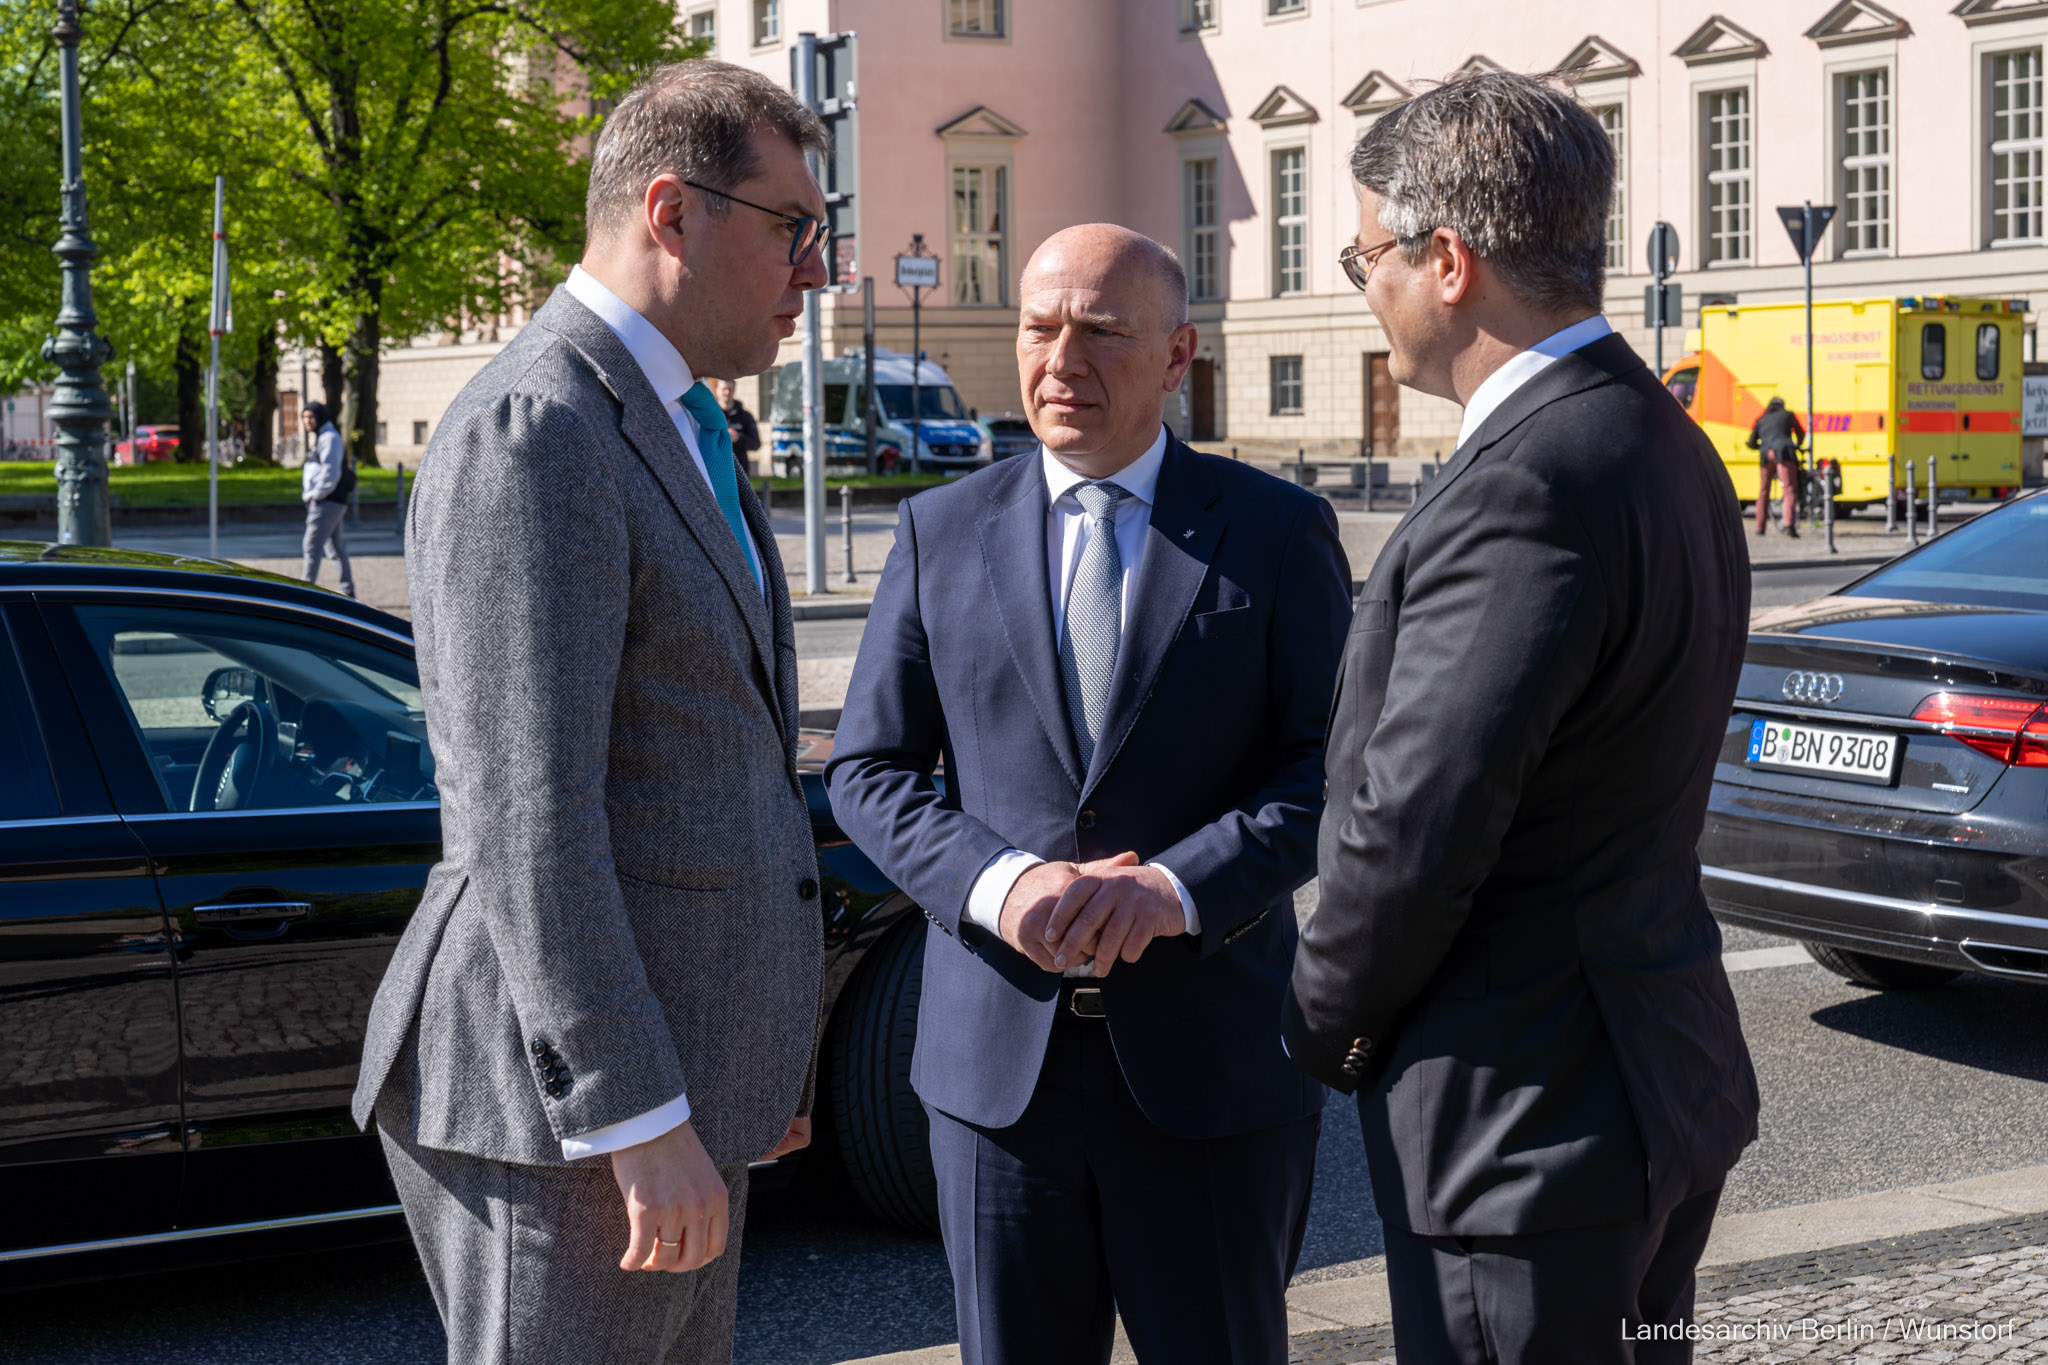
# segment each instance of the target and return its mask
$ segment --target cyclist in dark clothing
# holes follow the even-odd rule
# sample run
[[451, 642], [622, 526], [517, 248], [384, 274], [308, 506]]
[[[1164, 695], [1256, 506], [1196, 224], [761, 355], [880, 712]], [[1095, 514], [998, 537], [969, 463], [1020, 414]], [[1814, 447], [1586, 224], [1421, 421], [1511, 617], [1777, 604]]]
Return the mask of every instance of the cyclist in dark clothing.
[[1766, 534], [1773, 477], [1777, 476], [1782, 490], [1783, 528], [1787, 535], [1797, 537], [1797, 493], [1800, 478], [1798, 452], [1806, 434], [1796, 415], [1787, 408], [1782, 397], [1773, 396], [1753, 425], [1746, 445], [1760, 451], [1760, 474], [1756, 510], [1756, 535]]

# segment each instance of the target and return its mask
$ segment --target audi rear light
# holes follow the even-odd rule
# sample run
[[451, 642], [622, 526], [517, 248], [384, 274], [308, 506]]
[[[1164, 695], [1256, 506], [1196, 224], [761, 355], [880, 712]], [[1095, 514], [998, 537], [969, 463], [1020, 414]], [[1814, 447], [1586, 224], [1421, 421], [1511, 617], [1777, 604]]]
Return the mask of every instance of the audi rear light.
[[2030, 699], [1939, 693], [1925, 699], [1913, 713], [1913, 720], [1932, 724], [1959, 741], [2009, 766], [2048, 767], [2048, 706]]

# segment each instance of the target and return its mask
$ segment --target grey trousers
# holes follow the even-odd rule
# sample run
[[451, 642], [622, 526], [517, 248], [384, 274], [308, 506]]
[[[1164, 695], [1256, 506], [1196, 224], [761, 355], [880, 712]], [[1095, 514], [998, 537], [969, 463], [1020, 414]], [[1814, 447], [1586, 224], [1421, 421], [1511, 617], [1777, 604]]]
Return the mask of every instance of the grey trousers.
[[730, 1192], [730, 1230], [725, 1254], [700, 1271], [675, 1274], [621, 1271], [618, 1262], [628, 1243], [628, 1222], [608, 1158], [593, 1158], [563, 1168], [515, 1165], [417, 1146], [397, 1138], [380, 1117], [380, 1135], [413, 1238], [447, 1335], [449, 1365], [730, 1365], [748, 1176], [745, 1164], [720, 1169]]
[[309, 583], [316, 583], [323, 555], [330, 555], [337, 563], [340, 589], [345, 596], [355, 597], [355, 586], [342, 528], [347, 506], [345, 501], [308, 503], [306, 507], [306, 524], [303, 542], [303, 579]]

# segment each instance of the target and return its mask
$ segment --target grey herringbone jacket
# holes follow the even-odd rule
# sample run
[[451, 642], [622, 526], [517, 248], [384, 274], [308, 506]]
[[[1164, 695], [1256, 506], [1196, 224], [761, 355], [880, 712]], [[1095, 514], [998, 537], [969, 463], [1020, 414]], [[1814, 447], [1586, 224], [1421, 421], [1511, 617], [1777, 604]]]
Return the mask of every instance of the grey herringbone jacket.
[[407, 525], [407, 564], [428, 730], [443, 804], [443, 853], [373, 1003], [353, 1114], [365, 1124], [386, 1085], [396, 1086], [419, 1144], [517, 1163], [561, 1164], [559, 1140], [637, 1116], [688, 1092], [699, 1137], [720, 1165], [756, 1158], [779, 1140], [806, 1096], [818, 1012], [821, 938], [811, 826], [794, 765], [797, 707], [793, 622], [773, 531], [743, 476], [741, 495], [770, 589], [766, 602], [689, 451], [637, 365], [606, 324], [562, 290], [452, 404], [422, 462]]

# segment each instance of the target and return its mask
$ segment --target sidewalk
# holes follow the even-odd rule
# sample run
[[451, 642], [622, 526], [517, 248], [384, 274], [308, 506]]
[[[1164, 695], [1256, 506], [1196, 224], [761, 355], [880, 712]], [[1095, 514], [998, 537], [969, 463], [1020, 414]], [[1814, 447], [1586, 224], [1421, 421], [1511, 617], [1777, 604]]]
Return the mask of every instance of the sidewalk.
[[[2048, 1359], [2048, 1165], [1966, 1180], [1720, 1219], [1701, 1263], [1694, 1333], [1697, 1360], [1704, 1363], [1818, 1360], [1864, 1362], [2034, 1361]], [[1291, 1361], [1304, 1365], [1391, 1365], [1395, 1358], [1383, 1261], [1376, 1259], [1299, 1276], [1289, 1292]], [[846, 1365], [957, 1365], [958, 1348], [946, 1346], [840, 1363]], [[1119, 1333], [1116, 1362], [1136, 1361]]]

